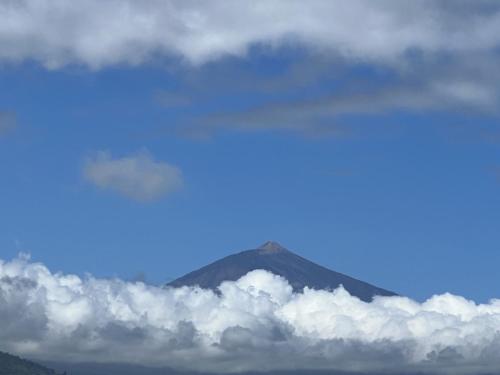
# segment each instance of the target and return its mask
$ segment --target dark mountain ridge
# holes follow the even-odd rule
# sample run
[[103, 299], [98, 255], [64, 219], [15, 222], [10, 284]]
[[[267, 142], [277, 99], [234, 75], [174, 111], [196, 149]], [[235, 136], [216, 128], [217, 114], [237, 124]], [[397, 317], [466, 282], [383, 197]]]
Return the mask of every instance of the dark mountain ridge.
[[184, 286], [193, 286], [197, 285], [203, 288], [215, 290], [224, 281], [234, 281], [251, 271], [261, 269], [268, 271], [286, 278], [296, 292], [301, 292], [306, 286], [315, 289], [325, 289], [332, 290], [342, 285], [351, 294], [369, 303], [375, 295], [386, 296], [393, 296], [398, 294], [331, 270], [310, 261], [288, 250], [276, 242], [269, 241], [255, 249], [247, 250], [239, 253], [227, 256], [208, 265], [185, 275], [167, 284], [167, 286], [177, 287]]
[[0, 352], [0, 375], [56, 375], [55, 371], [30, 361], [6, 353]]

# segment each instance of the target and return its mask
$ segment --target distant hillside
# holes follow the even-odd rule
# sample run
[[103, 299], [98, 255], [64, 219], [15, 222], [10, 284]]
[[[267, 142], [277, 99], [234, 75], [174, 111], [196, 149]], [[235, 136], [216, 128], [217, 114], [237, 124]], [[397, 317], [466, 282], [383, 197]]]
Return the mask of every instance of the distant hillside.
[[34, 363], [9, 354], [0, 352], [0, 375], [56, 375], [55, 371]]
[[[126, 364], [72, 363], [52, 363], [51, 366], [57, 369], [67, 369], [71, 375], [219, 375], [214, 373], [198, 372], [174, 370], [169, 368], [157, 368]], [[230, 372], [224, 374], [226, 375], [388, 375], [388, 373], [370, 372], [343, 371], [327, 370], [284, 370], [280, 371], [258, 372]], [[409, 372], [403, 371], [396, 374], [399, 375], [436, 375], [422, 372]], [[480, 375], [494, 375], [492, 374], [477, 374]], [[390, 373], [393, 375], [396, 373]]]
[[215, 290], [224, 281], [228, 280], [233, 281], [237, 280], [249, 272], [258, 269], [262, 269], [286, 278], [296, 292], [301, 292], [306, 286], [315, 289], [334, 289], [342, 285], [348, 292], [364, 301], [371, 301], [374, 296], [395, 296], [395, 293], [331, 270], [314, 263], [286, 249], [276, 242], [269, 241], [256, 249], [245, 251], [225, 257], [215, 262], [181, 277], [169, 283], [168, 286], [176, 287], [197, 285], [201, 287]]

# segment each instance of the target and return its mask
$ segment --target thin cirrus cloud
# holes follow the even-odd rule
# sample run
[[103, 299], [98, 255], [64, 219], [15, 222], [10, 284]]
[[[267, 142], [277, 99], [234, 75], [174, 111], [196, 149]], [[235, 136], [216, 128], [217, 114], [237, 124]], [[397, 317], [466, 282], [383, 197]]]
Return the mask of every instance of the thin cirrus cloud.
[[273, 101], [241, 111], [223, 111], [206, 115], [201, 119], [193, 118], [184, 128], [188, 130], [198, 130], [203, 129], [209, 132], [223, 128], [228, 129], [251, 130], [289, 130], [310, 133], [335, 132], [340, 129], [335, 123], [339, 117], [353, 115], [369, 116], [386, 114], [394, 110], [403, 110], [411, 113], [432, 112], [451, 110], [459, 113], [466, 112], [494, 115], [498, 114], [499, 93], [497, 88], [491, 83], [453, 79], [446, 80], [442, 78], [434, 80], [430, 77], [423, 77], [422, 82], [417, 85], [407, 84], [399, 82], [390, 85], [359, 91], [347, 90], [330, 94], [324, 94], [314, 98], [304, 98], [281, 101]]
[[0, 335], [0, 349], [43, 361], [118, 363], [151, 366], [206, 373], [294, 371], [332, 373], [381, 374], [491, 374], [500, 372], [500, 300], [493, 300], [486, 304], [477, 304], [462, 297], [448, 294], [436, 295], [421, 303], [405, 297], [379, 297], [369, 304], [350, 295], [341, 287], [333, 292], [305, 289], [303, 293], [295, 293], [285, 279], [262, 270], [253, 271], [235, 282], [225, 282], [219, 287], [220, 293], [193, 287], [165, 288], [123, 281], [118, 279], [108, 280], [52, 272], [43, 264], [31, 262], [25, 255], [10, 261], [0, 260], [0, 317], [2, 324]]
[[183, 185], [182, 173], [179, 168], [162, 161], [156, 161], [149, 152], [143, 151], [127, 156], [114, 158], [109, 152], [104, 151], [100, 151], [86, 158], [83, 168], [82, 173], [85, 180], [100, 189], [110, 191], [140, 202], [148, 202], [157, 200], [180, 189]]
[[5, 112], [0, 111], [0, 137], [4, 136], [8, 134], [14, 130], [17, 126], [17, 122], [14, 114], [10, 112]]

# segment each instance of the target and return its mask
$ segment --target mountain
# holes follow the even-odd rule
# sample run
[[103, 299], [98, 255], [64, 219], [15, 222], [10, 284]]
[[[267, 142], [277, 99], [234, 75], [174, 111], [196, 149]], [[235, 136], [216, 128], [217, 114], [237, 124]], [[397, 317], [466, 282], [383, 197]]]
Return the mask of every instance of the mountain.
[[52, 370], [37, 364], [20, 358], [6, 353], [0, 352], [0, 375], [55, 375], [56, 373]]
[[[160, 368], [148, 367], [131, 364], [81, 363], [54, 363], [52, 367], [64, 369], [67, 369], [69, 374], [74, 375], [218, 375], [213, 373], [203, 372], [175, 370], [170, 368]], [[278, 370], [265, 372], [261, 371], [247, 372], [225, 372], [224, 375], [388, 375], [388, 373], [374, 372], [339, 371], [334, 370]], [[421, 372], [411, 372], [401, 371], [396, 375], [437, 375]], [[479, 375], [494, 375], [492, 374], [476, 374]]]
[[187, 274], [167, 284], [172, 287], [189, 286], [197, 285], [203, 288], [216, 290], [221, 283], [228, 280], [235, 281], [252, 270], [263, 269], [286, 278], [296, 292], [301, 292], [305, 286], [315, 289], [334, 289], [341, 285], [352, 295], [356, 296], [364, 301], [371, 301], [375, 295], [388, 296], [397, 295], [395, 293], [331, 270], [314, 263], [290, 251], [273, 241], [268, 241], [256, 249], [248, 250], [228, 256]]

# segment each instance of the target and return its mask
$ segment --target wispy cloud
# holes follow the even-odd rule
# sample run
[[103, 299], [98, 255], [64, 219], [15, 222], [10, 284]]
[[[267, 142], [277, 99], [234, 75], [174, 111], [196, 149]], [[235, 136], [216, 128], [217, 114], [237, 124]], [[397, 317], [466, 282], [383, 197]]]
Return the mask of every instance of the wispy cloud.
[[166, 108], [179, 108], [186, 107], [192, 104], [192, 100], [189, 96], [182, 93], [170, 91], [163, 90], [159, 90], [154, 93], [154, 99], [161, 107]]
[[386, 114], [396, 111], [403, 111], [419, 114], [425, 112], [429, 113], [452, 110], [460, 112], [477, 112], [497, 115], [497, 95], [495, 91], [476, 82], [452, 82], [436, 82], [418, 87], [399, 84], [376, 88], [365, 92], [341, 92], [329, 94], [324, 94], [315, 98], [305, 98], [273, 102], [240, 111], [214, 113], [205, 116], [201, 119], [193, 121], [187, 125], [195, 129], [203, 128], [207, 131], [215, 131], [219, 129], [244, 130], [291, 130], [310, 133], [338, 134], [346, 117], [351, 115], [360, 116], [370, 116]]
[[[209, 68], [195, 78], [223, 98], [239, 96], [238, 105], [229, 107], [223, 102], [213, 104], [211, 110], [196, 117], [186, 118], [183, 124], [185, 131], [210, 133], [221, 129], [238, 130], [289, 130], [315, 134], [343, 134], [342, 129], [349, 124], [349, 116], [369, 118], [401, 112], [418, 115], [425, 114], [448, 113], [483, 115], [495, 118], [499, 115], [500, 95], [500, 75], [492, 56], [470, 56], [465, 61], [445, 58], [428, 59], [418, 56], [409, 58], [402, 67], [394, 68], [382, 68], [364, 64], [349, 66], [337, 60], [324, 58], [319, 60], [301, 56], [292, 64], [286, 65], [284, 71], [270, 77], [242, 70], [232, 76], [229, 82], [224, 81], [226, 73]], [[200, 91], [200, 86], [194, 87]]]
[[17, 122], [14, 114], [10, 112], [4, 112], [0, 111], [0, 137], [4, 136], [13, 131], [17, 126]]
[[162, 288], [117, 280], [105, 280], [51, 272], [42, 264], [32, 263], [25, 257], [10, 261], [0, 261], [0, 349], [45, 360], [131, 363], [216, 373], [246, 371], [299, 370], [326, 370], [357, 371], [361, 373], [432, 373], [461, 374], [498, 373], [500, 369], [500, 300], [480, 305], [461, 297], [448, 294], [434, 296], [422, 303], [403, 297], [377, 298], [370, 304], [351, 296], [342, 288], [332, 291], [305, 290], [296, 295], [286, 280], [264, 271], [253, 271], [235, 282], [224, 282], [220, 287], [220, 294], [196, 288]]
[[115, 192], [132, 199], [143, 202], [154, 201], [181, 188], [183, 184], [182, 172], [176, 167], [161, 161], [155, 161], [149, 152], [144, 151], [128, 156], [113, 158], [109, 152], [104, 151], [100, 151], [86, 158], [82, 172], [84, 178], [98, 188]]

